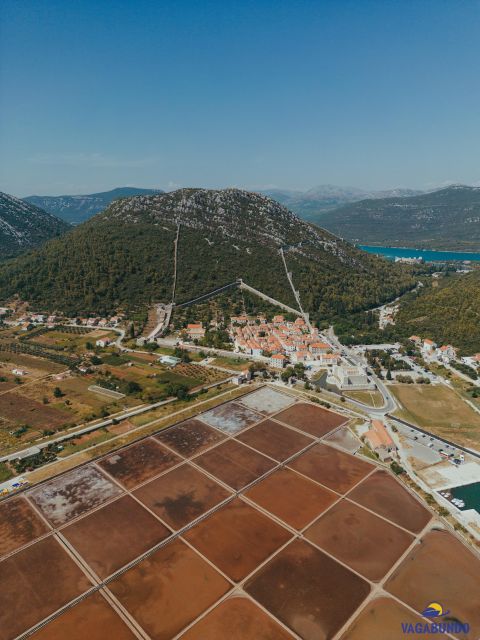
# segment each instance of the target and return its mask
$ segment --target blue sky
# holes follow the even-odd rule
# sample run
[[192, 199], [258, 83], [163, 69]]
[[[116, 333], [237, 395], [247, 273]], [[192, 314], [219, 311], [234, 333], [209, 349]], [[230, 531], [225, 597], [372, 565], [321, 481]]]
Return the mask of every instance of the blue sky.
[[88, 193], [125, 185], [172, 188], [178, 186], [307, 188], [326, 183], [372, 188], [437, 186], [447, 182], [480, 183], [480, 1], [402, 0], [397, 1], [340, 0], [174, 1], [4, 0], [1, 16], [0, 51], [0, 152], [1, 190], [23, 196], [33, 194]]

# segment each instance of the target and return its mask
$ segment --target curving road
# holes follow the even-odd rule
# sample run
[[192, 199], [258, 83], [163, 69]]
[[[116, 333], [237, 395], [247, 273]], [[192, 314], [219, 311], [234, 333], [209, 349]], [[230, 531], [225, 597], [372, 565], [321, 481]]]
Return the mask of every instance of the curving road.
[[[375, 417], [383, 417], [384, 415], [393, 411], [397, 408], [396, 402], [386, 386], [373, 372], [370, 376], [375, 383], [384, 400], [382, 407], [371, 407], [349, 398], [349, 402], [353, 403]], [[351, 349], [343, 345], [339, 341], [334, 332], [333, 327], [329, 327], [327, 334], [328, 340], [343, 356], [346, 361], [355, 366], [364, 366], [364, 364], [359, 356]]]

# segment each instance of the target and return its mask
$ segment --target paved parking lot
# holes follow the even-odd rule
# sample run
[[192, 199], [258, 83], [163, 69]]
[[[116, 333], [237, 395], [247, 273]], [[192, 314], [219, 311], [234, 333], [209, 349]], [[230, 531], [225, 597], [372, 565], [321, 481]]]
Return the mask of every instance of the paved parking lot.
[[453, 446], [447, 444], [433, 436], [427, 435], [412, 427], [407, 426], [395, 421], [395, 425], [398, 430], [398, 433], [408, 440], [408, 445], [410, 449], [409, 454], [413, 457], [417, 458], [429, 464], [435, 464], [443, 459], [438, 452], [443, 451], [448, 454], [454, 453], [456, 457], [462, 453]]

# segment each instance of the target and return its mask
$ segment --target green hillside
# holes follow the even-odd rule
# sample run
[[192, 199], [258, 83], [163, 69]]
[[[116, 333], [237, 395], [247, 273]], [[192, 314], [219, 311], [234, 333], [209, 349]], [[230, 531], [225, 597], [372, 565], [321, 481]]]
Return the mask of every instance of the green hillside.
[[429, 337], [439, 344], [451, 344], [461, 349], [464, 353], [469, 354], [480, 352], [480, 269], [465, 275], [452, 275], [441, 279], [436, 287], [429, 286], [425, 289], [420, 289], [418, 293], [406, 295], [402, 302], [397, 319], [397, 328], [407, 337], [412, 334]]
[[366, 244], [466, 251], [480, 251], [480, 187], [453, 186], [434, 192], [411, 197], [372, 199], [348, 204], [329, 212], [316, 216], [315, 223], [352, 242]]
[[114, 202], [106, 211], [76, 228], [65, 237], [50, 242], [40, 249], [7, 263], [0, 268], [0, 299], [17, 295], [44, 309], [64, 311], [70, 314], [103, 313], [123, 307], [170, 300], [173, 276], [173, 243], [178, 223], [180, 227], [176, 301], [180, 302], [241, 277], [249, 284], [288, 304], [295, 304], [279, 251], [280, 247], [287, 247], [287, 261], [306, 309], [324, 318], [372, 307], [412, 287], [414, 281], [410, 268], [397, 266], [358, 250], [328, 233], [303, 221], [278, 203], [264, 196], [234, 189], [215, 191], [199, 189], [184, 189], [167, 194], [135, 197]]

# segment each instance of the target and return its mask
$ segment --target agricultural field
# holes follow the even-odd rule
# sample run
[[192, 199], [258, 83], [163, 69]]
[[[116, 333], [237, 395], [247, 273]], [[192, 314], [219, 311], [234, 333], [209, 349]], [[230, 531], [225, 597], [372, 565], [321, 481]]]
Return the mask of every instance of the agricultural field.
[[[64, 454], [61, 448], [56, 451], [57, 460], [47, 467], [38, 466], [28, 476], [29, 481], [34, 485], [46, 479], [68, 470], [75, 468], [101, 455], [105, 455], [149, 435], [158, 434], [180, 420], [185, 420], [197, 414], [199, 403], [206, 410], [219, 404], [219, 395], [227, 394], [230, 399], [245, 394], [246, 388], [230, 385], [211, 388], [194, 401], [190, 398], [168, 403], [127, 420], [116, 421], [106, 429], [102, 428], [84, 436], [72, 436], [74, 441], [74, 448], [69, 451], [76, 456]], [[65, 450], [71, 445], [71, 440], [61, 443]], [[100, 437], [99, 441], [95, 443], [96, 436]]]
[[29, 382], [17, 385], [10, 391], [0, 395], [0, 445], [3, 451], [8, 451], [25, 445], [43, 435], [49, 435], [69, 427], [114, 413], [141, 403], [137, 398], [125, 397], [117, 401], [89, 390], [89, 386], [95, 382], [91, 376], [81, 376], [68, 372]]
[[234, 357], [236, 356], [228, 357], [219, 356], [209, 363], [214, 366], [218, 366], [237, 371], [242, 371], [248, 368], [252, 362], [244, 358]]
[[138, 352], [134, 353], [129, 353], [125, 356], [128, 360], [132, 362], [149, 363], [154, 363], [158, 362], [158, 355], [156, 355], [157, 352], [153, 353]]
[[70, 331], [60, 330], [50, 330], [43, 333], [39, 333], [27, 341], [53, 348], [60, 348], [70, 352], [75, 352], [79, 353], [86, 351], [90, 348], [87, 344], [94, 346], [96, 341], [102, 339], [107, 339], [114, 340], [118, 335], [114, 332], [103, 329], [85, 330], [81, 332]]
[[225, 374], [224, 372], [205, 367], [192, 363], [180, 363], [174, 367], [174, 373], [184, 376], [193, 380], [199, 380], [203, 383], [209, 384], [221, 380], [225, 378]]
[[[35, 397], [34, 388], [41, 388], [47, 384], [46, 378], [59, 373], [66, 368], [56, 363], [23, 354], [0, 352], [0, 450], [5, 452], [30, 442], [41, 435], [44, 430], [55, 430], [71, 422], [71, 416], [69, 412], [63, 411], [43, 403], [42, 396]], [[16, 375], [11, 371], [15, 369], [21, 370], [24, 375]]]
[[[194, 365], [178, 365], [172, 369], [158, 363], [144, 363], [131, 361], [123, 357], [119, 359], [106, 358], [107, 363], [102, 365], [98, 368], [97, 383], [120, 392], [133, 394], [145, 402], [155, 402], [166, 398], [174, 392], [174, 387], [183, 386], [187, 391], [204, 383], [204, 369], [200, 367], [196, 370]], [[110, 366], [109, 362], [119, 361], [118, 365]]]
[[[181, 363], [172, 369], [159, 363], [158, 355], [142, 354], [118, 354], [113, 349], [94, 349], [99, 362], [90, 368], [90, 373], [80, 374], [46, 358], [10, 352], [0, 352], [0, 448], [7, 452], [26, 445], [40, 437], [51, 435], [58, 431], [121, 411], [138, 405], [160, 401], [172, 395], [186, 394], [200, 386], [222, 380], [225, 376], [224, 372], [203, 367], [193, 363]], [[55, 348], [68, 344], [70, 352], [75, 346], [77, 356], [85, 349], [87, 341], [92, 341], [115, 334], [104, 330], [79, 331], [50, 331], [41, 333], [38, 337], [42, 350], [50, 346], [56, 355]], [[108, 390], [123, 394], [118, 397], [108, 397]], [[23, 375], [19, 376], [12, 373], [15, 368], [22, 369]], [[97, 387], [104, 387], [107, 393], [95, 392]], [[29, 340], [21, 344], [33, 345], [34, 340]], [[47, 346], [46, 339], [52, 340]]]
[[389, 389], [402, 407], [393, 414], [417, 425], [434, 434], [451, 440], [461, 445], [478, 449], [480, 444], [480, 414], [465, 402], [459, 394], [443, 385], [390, 385]]
[[50, 374], [55, 374], [65, 370], [65, 366], [51, 361], [26, 354], [4, 352], [0, 351], [0, 365], [2, 372], [0, 375], [5, 375], [14, 368], [18, 368], [26, 370], [26, 375], [23, 379], [24, 383]]
[[344, 396], [362, 403], [366, 405], [374, 408], [383, 406], [383, 396], [378, 390], [366, 391], [356, 391], [344, 392]]

